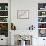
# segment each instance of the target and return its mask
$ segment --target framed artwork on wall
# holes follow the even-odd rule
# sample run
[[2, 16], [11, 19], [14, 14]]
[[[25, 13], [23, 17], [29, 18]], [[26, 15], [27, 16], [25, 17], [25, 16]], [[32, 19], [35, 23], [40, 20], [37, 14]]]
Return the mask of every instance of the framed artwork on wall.
[[17, 10], [17, 19], [29, 19], [29, 10]]

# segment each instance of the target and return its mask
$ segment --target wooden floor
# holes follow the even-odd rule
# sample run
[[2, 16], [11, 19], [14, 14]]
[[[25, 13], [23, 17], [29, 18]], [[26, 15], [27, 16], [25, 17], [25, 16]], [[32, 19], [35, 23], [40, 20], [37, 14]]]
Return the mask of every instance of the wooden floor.
[[1, 46], [9, 46], [7, 45], [0, 45]]

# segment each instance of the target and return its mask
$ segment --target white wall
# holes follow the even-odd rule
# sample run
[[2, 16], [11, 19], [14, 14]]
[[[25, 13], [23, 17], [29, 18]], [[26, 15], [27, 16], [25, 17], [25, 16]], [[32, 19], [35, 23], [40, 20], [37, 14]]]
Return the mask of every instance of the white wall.
[[[43, 0], [11, 0], [11, 17], [12, 15], [11, 19], [12, 21], [10, 22], [12, 22], [16, 25], [16, 29], [19, 30], [26, 30], [30, 27], [28, 26], [34, 25], [36, 28], [37, 30], [37, 20], [38, 10], [37, 12], [38, 6], [38, 2], [45, 2], [46, 0], [45, 1]], [[29, 19], [17, 19], [17, 10], [29, 10]]]
[[[37, 23], [36, 25], [37, 21], [37, 2], [36, 1], [28, 0], [12, 0], [11, 3], [11, 13], [12, 17], [11, 18], [12, 22], [16, 25], [17, 30], [27, 30], [29, 27], [30, 26], [33, 24], [33, 26], [34, 24], [36, 28]], [[17, 10], [29, 10], [29, 19], [17, 19]]]
[[0, 3], [8, 3], [8, 0], [0, 0]]
[[[46, 2], [46, 0], [11, 0], [11, 23], [12, 21], [15, 25], [17, 30], [26, 30], [30, 27], [28, 26], [34, 25], [37, 30], [37, 24], [38, 20], [37, 22], [38, 18], [37, 20], [38, 10], [37, 12], [38, 8], [38, 3], [42, 2]], [[17, 19], [17, 10], [29, 10], [29, 19]]]
[[[13, 22], [16, 26], [17, 30], [15, 31], [20, 30], [24, 30], [23, 31], [28, 29], [29, 26], [33, 24], [35, 26], [35, 30], [36, 34], [34, 36], [38, 35], [38, 31], [37, 33], [38, 29], [37, 31], [38, 23], [38, 17], [37, 19], [38, 15], [38, 3], [45, 3], [46, 1], [46, 0], [11, 0], [11, 22]], [[30, 10], [29, 19], [17, 19], [17, 10]], [[39, 40], [39, 37], [37, 41], [34, 37], [33, 39], [33, 44], [34, 46], [38, 46], [38, 41], [40, 43], [44, 42], [40, 39], [42, 39], [41, 37]], [[39, 41], [41, 40], [42, 42]], [[19, 32], [20, 31], [18, 31], [18, 32]], [[36, 36], [36, 38], [37, 38], [37, 37]], [[39, 44], [39, 46], [40, 46], [40, 45]]]

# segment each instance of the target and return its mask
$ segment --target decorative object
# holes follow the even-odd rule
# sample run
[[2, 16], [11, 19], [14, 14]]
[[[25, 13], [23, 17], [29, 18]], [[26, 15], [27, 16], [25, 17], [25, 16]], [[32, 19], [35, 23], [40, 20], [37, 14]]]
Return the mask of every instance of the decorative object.
[[25, 41], [23, 40], [21, 40], [21, 46], [25, 46]]
[[41, 22], [46, 22], [46, 17], [38, 17], [38, 21]]
[[13, 23], [11, 23], [11, 30], [16, 30], [16, 25], [15, 27]]
[[5, 10], [8, 10], [8, 6], [5, 6]]
[[39, 32], [39, 36], [42, 37], [46, 37], [46, 29], [40, 29]]
[[46, 3], [38, 3], [39, 7], [38, 5], [38, 10], [46, 10]]
[[[28, 46], [32, 45], [32, 36], [30, 35], [22, 35], [16, 34], [15, 37], [16, 38], [15, 43], [16, 43], [15, 46], [17, 44], [19, 46]], [[17, 43], [16, 41], [17, 39]]]
[[34, 30], [35, 27], [32, 25], [30, 27], [29, 25], [29, 30]]
[[1, 11], [1, 7], [0, 5], [0, 9]]
[[8, 16], [8, 11], [0, 11], [0, 16]]
[[0, 17], [0, 22], [8, 22], [7, 18], [8, 19], [9, 18], [5, 17]]
[[29, 19], [29, 10], [17, 10], [17, 18], [20, 19]]
[[46, 23], [41, 24], [40, 22], [38, 25], [38, 28], [46, 28]]

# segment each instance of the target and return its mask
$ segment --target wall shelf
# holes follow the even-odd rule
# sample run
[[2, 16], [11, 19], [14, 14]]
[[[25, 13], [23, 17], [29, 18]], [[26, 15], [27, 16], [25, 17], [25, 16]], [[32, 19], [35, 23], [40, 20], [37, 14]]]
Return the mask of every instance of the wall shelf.
[[37, 28], [40, 29], [46, 29], [46, 28]]
[[1, 17], [9, 17], [7, 16], [0, 16]]
[[5, 37], [8, 37], [8, 3], [0, 3], [0, 28], [1, 32], [0, 30], [0, 35], [5, 35]]
[[40, 11], [46, 11], [46, 10], [37, 10]]
[[46, 37], [46, 3], [38, 3], [38, 31], [39, 37]]
[[37, 16], [40, 17], [46, 17], [46, 15], [42, 16]]
[[37, 22], [40, 23], [46, 23], [46, 22]]
[[7, 22], [0, 22], [1, 23], [9, 23]]
[[1, 11], [9, 11], [7, 10], [0, 10]]

